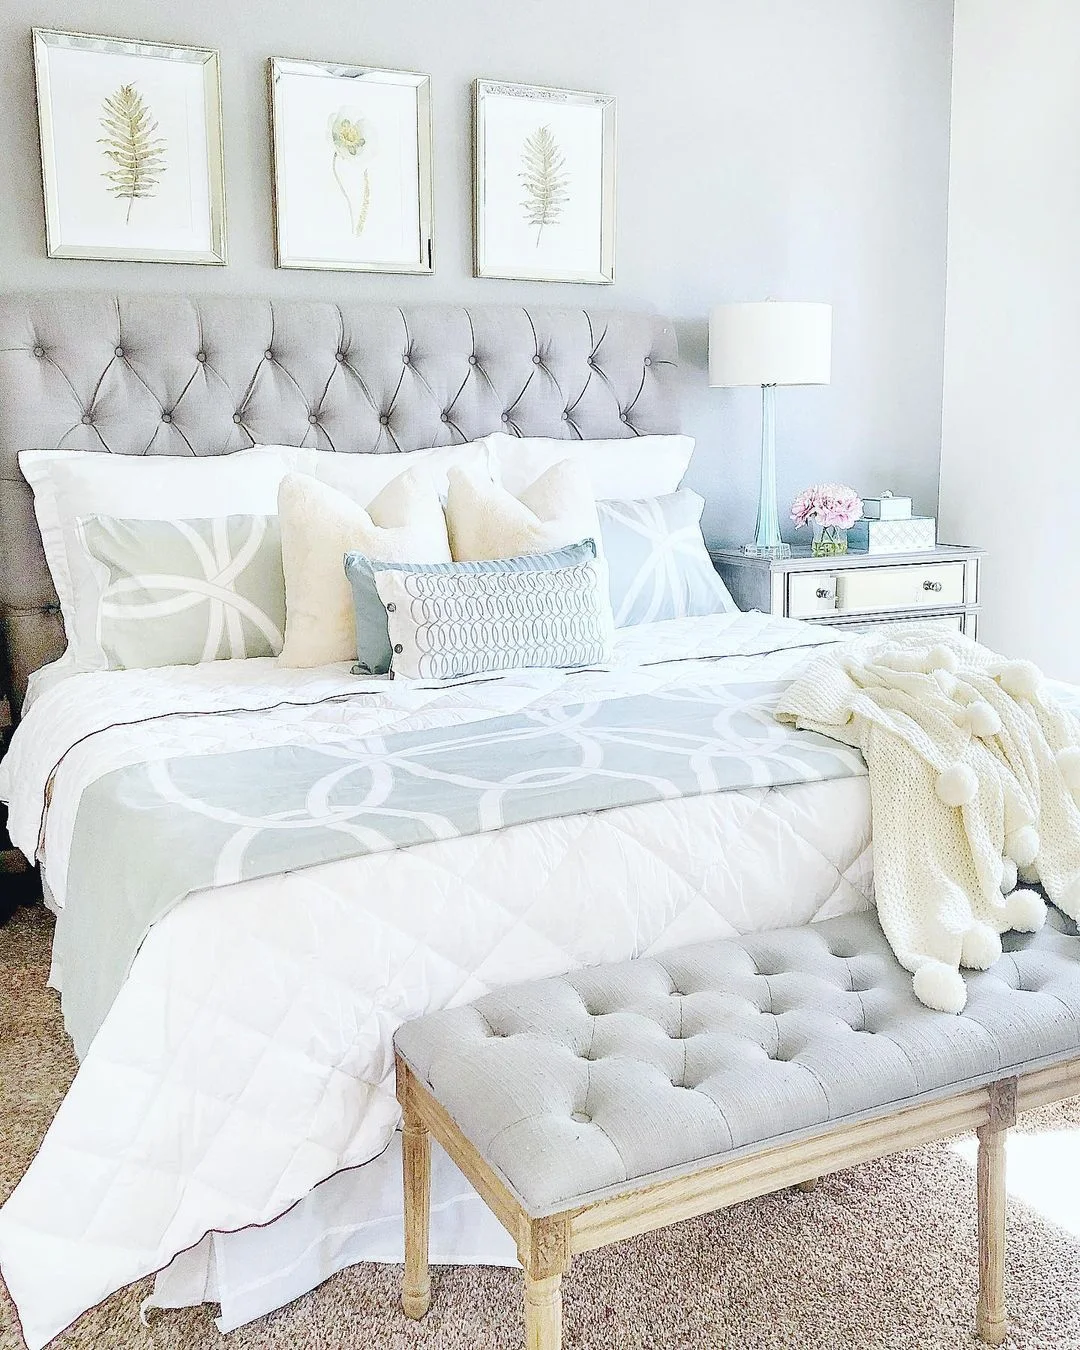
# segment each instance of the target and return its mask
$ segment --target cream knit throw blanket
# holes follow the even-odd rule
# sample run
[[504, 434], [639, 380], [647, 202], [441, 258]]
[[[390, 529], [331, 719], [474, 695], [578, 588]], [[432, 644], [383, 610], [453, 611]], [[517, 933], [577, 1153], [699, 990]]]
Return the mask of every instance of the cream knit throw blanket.
[[1047, 897], [1071, 918], [1080, 914], [1080, 722], [1048, 696], [1039, 670], [1027, 661], [1006, 661], [968, 639], [924, 630], [909, 631], [902, 642], [872, 634], [828, 651], [781, 696], [776, 717], [860, 748], [867, 762], [871, 787], [876, 902], [882, 928], [901, 964], [912, 973], [915, 996], [930, 1007], [958, 1014], [967, 1000], [960, 968], [987, 969], [1002, 953], [1000, 934], [1008, 930], [1035, 931], [1045, 922], [1045, 900], [1035, 890], [1017, 887], [1017, 882], [1040, 883]]

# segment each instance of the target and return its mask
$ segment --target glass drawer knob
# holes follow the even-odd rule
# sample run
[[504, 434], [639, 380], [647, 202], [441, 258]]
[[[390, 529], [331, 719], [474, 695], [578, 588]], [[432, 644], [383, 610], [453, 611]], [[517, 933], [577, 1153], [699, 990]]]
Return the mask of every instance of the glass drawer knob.
[[942, 589], [942, 582], [927, 580], [923, 582], [923, 590], [930, 592], [940, 592]]
[[832, 597], [832, 592], [824, 587], [819, 587], [816, 591], [816, 598], [821, 599], [828, 599]]

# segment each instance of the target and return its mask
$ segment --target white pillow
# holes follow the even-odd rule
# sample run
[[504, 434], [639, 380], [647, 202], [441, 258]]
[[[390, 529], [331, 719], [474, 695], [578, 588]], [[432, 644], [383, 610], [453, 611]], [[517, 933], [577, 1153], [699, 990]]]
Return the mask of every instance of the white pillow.
[[518, 497], [486, 476], [461, 469], [451, 469], [445, 515], [454, 561], [480, 561], [547, 552], [591, 538], [598, 547], [600, 533], [596, 505], [585, 473], [578, 464], [565, 460], [550, 467]]
[[365, 507], [394, 479], [407, 472], [421, 472], [444, 498], [447, 491], [447, 472], [452, 467], [459, 466], [486, 473], [490, 472], [490, 450], [485, 440], [407, 452], [373, 453], [342, 453], [284, 446], [257, 446], [239, 453], [247, 457], [268, 453], [285, 455], [294, 471], [310, 474]]
[[97, 636], [98, 605], [108, 580], [108, 569], [89, 555], [78, 534], [77, 520], [96, 515], [158, 521], [238, 515], [274, 515], [278, 486], [290, 466], [286, 457], [275, 452], [250, 459], [240, 454], [195, 459], [47, 450], [21, 452], [19, 466], [33, 490], [35, 508], [46, 558], [60, 602], [68, 643], [67, 652], [54, 666], [54, 673], [108, 668], [108, 662]]
[[412, 470], [393, 479], [366, 509], [347, 496], [304, 472], [283, 477], [278, 494], [286, 616], [285, 637], [278, 664], [294, 668], [315, 666], [357, 658], [358, 645], [351, 586], [344, 570], [344, 555], [353, 549], [383, 561], [408, 562], [451, 562], [445, 518], [438, 492], [423, 470]]
[[555, 463], [570, 459], [586, 472], [595, 500], [648, 498], [676, 492], [686, 474], [695, 445], [693, 437], [681, 435], [663, 435], [584, 441], [537, 438], [518, 438], [505, 433], [495, 433], [486, 438], [492, 456], [492, 477], [516, 496]]

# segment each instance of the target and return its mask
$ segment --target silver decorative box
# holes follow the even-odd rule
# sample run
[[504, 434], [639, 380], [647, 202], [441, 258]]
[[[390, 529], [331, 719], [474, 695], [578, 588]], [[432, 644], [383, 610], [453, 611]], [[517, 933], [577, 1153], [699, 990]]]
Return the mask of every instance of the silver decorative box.
[[903, 496], [895, 496], [887, 492], [880, 496], [863, 498], [863, 514], [865, 518], [885, 521], [904, 520], [912, 518], [912, 498]]
[[848, 551], [878, 554], [916, 552], [931, 550], [936, 546], [936, 519], [929, 517], [910, 517], [906, 519], [859, 519], [848, 531]]

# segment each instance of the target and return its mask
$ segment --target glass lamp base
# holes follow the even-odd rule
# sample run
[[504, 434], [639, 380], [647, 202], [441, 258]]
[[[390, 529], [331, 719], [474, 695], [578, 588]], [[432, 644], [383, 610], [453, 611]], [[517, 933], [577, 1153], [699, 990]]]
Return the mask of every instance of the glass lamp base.
[[745, 556], [778, 559], [784, 559], [792, 557], [792, 550], [789, 544], [781, 542], [773, 545], [761, 545], [753, 543], [743, 545], [741, 551]]

